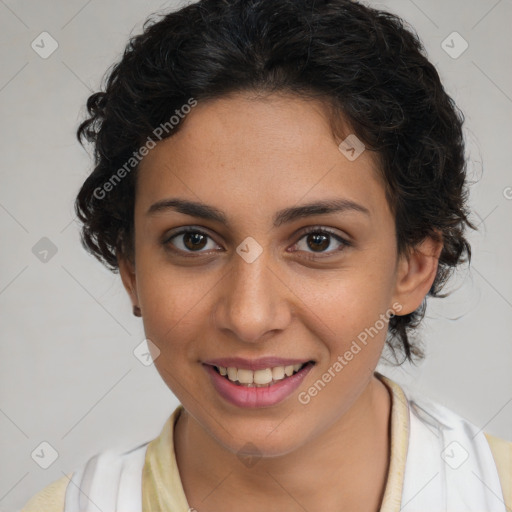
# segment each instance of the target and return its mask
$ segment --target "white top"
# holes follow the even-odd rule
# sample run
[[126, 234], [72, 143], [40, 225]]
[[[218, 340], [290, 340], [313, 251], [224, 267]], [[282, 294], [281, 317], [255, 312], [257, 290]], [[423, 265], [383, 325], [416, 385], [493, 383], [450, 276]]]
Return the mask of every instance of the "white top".
[[[409, 437], [400, 512], [507, 512], [496, 466], [491, 450], [484, 433], [470, 422], [440, 404], [404, 389], [409, 415]], [[119, 454], [112, 451], [104, 452], [91, 458], [85, 466], [74, 473], [66, 491], [64, 512], [142, 512], [142, 474], [148, 442], [130, 451]]]

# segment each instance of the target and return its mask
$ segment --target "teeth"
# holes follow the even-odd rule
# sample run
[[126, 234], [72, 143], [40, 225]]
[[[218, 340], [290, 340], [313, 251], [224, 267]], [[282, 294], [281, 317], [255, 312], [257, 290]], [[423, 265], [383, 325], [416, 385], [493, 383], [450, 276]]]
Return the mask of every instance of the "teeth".
[[238, 371], [236, 368], [232, 367], [228, 367], [227, 369], [227, 373], [228, 379], [234, 382], [238, 379], [237, 378]]
[[272, 375], [272, 370], [269, 368], [267, 368], [262, 370], [258, 370], [254, 372], [254, 383], [257, 384], [269, 384], [272, 380], [273, 376]]
[[274, 383], [292, 375], [300, 369], [304, 365], [300, 364], [293, 365], [281, 366], [254, 371], [247, 369], [240, 369], [233, 367], [226, 368], [221, 366], [217, 367], [220, 375], [225, 376], [231, 381], [250, 387], [268, 386], [269, 384]]
[[[237, 380], [242, 384], [251, 384], [254, 382], [259, 383], [261, 383], [256, 381], [255, 377], [256, 377], [255, 373], [258, 373], [247, 369], [238, 369], [237, 374]], [[232, 380], [231, 377], [230, 380]]]
[[285, 376], [285, 370], [283, 366], [278, 366], [280, 367], [276, 367], [272, 368], [272, 379], [277, 381], [283, 379]]

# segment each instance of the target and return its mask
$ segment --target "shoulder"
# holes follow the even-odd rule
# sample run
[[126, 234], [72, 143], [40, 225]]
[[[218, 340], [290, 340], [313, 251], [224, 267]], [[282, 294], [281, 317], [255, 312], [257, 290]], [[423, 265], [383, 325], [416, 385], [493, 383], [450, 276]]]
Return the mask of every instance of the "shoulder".
[[[134, 447], [127, 451], [114, 449], [105, 450], [95, 455], [73, 471], [50, 484], [31, 497], [20, 512], [64, 512], [67, 492], [71, 501], [76, 501], [78, 492], [86, 491], [83, 495], [90, 496], [91, 492], [108, 489], [107, 493], [102, 492], [103, 498], [108, 499], [121, 496], [125, 499], [140, 502], [142, 498], [140, 481], [143, 469], [146, 465], [146, 454], [148, 446], [154, 446], [163, 450], [164, 454], [170, 449], [173, 453], [172, 432], [174, 423], [182, 407], [178, 406], [175, 411], [167, 421], [161, 433], [157, 438]], [[147, 471], [151, 476], [157, 471], [148, 463]], [[172, 471], [172, 464], [170, 463], [162, 468], [168, 471]], [[116, 486], [110, 485], [110, 482], [118, 482]], [[160, 459], [155, 463], [162, 463]], [[67, 485], [72, 481], [74, 485]]]
[[494, 436], [485, 432], [485, 435], [491, 449], [492, 454], [496, 464], [505, 501], [507, 508], [512, 509], [512, 441], [508, 441]]
[[[452, 435], [457, 431], [462, 438], [469, 434], [469, 441], [475, 438], [478, 433], [481, 440], [479, 446], [493, 459], [496, 469], [496, 476], [499, 482], [507, 509], [512, 511], [512, 441], [505, 440], [484, 432], [459, 414], [427, 396], [419, 392], [412, 386], [397, 383], [379, 374], [384, 381], [393, 390], [393, 408], [396, 416], [399, 411], [402, 417], [401, 424], [417, 418], [428, 427], [436, 429], [441, 428]], [[449, 446], [449, 441], [444, 440]], [[407, 417], [411, 419], [402, 419]]]
[[[141, 488], [140, 484], [146, 449], [148, 443], [144, 443], [128, 451], [111, 449], [105, 450], [96, 454], [70, 474], [55, 481], [43, 489], [30, 499], [21, 512], [64, 512], [69, 502], [71, 508], [75, 510], [75, 504], [83, 502], [85, 497], [100, 510], [111, 510], [113, 503], [139, 503], [141, 499]], [[97, 503], [103, 505], [98, 507]]]
[[64, 476], [48, 485], [32, 497], [26, 504], [22, 510], [22, 512], [63, 512], [64, 508], [66, 489], [72, 475]]

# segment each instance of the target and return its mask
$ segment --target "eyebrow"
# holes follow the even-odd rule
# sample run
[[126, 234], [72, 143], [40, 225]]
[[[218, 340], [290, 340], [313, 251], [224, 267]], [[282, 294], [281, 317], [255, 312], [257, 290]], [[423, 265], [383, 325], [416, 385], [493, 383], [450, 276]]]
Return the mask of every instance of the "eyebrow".
[[[297, 219], [318, 215], [335, 213], [358, 212], [371, 216], [370, 212], [367, 208], [360, 204], [348, 199], [333, 199], [309, 203], [299, 206], [286, 208], [276, 213], [273, 222], [274, 227], [278, 227], [284, 224], [289, 223]], [[229, 222], [225, 213], [215, 207], [199, 202], [189, 200], [174, 198], [169, 198], [157, 202], [151, 205], [147, 212], [147, 215], [152, 215], [170, 210], [187, 215], [217, 222], [229, 226]]]

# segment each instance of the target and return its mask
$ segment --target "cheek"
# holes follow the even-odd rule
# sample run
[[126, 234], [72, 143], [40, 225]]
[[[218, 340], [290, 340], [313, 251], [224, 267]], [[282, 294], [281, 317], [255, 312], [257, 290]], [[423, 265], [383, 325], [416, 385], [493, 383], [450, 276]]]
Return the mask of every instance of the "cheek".
[[160, 349], [169, 349], [178, 350], [201, 328], [200, 321], [209, 317], [205, 310], [206, 298], [210, 285], [202, 279], [194, 277], [187, 272], [160, 268], [156, 266], [150, 266], [141, 271], [138, 277], [138, 292], [143, 314], [144, 325], [146, 336], [157, 344]]
[[[390, 265], [377, 262], [354, 266], [330, 275], [302, 275], [299, 280], [295, 277], [294, 292], [299, 299], [296, 303], [301, 310], [302, 321], [309, 324], [308, 328], [324, 341], [333, 357], [343, 353], [358, 336], [364, 340], [364, 333], [372, 332], [372, 339], [385, 337], [388, 325], [381, 320], [381, 315], [389, 314], [390, 303], [392, 296], [392, 269]], [[380, 332], [375, 335], [375, 328]]]
[[[336, 270], [328, 271], [288, 265], [284, 265], [280, 270], [282, 280], [288, 285], [283, 287], [276, 283], [275, 293], [283, 295], [276, 300], [287, 301], [290, 308], [295, 310], [298, 322], [310, 330], [314, 337], [322, 341], [332, 355], [336, 356], [344, 352], [351, 342], [367, 329], [371, 329], [390, 306], [393, 279], [392, 248], [382, 243], [377, 247], [352, 255], [345, 265]], [[191, 267], [171, 265], [161, 253], [147, 243], [141, 243], [137, 248], [137, 289], [142, 309], [146, 336], [156, 344], [160, 350], [172, 347], [176, 352], [195, 339], [201, 345], [200, 338], [208, 335], [215, 336], [212, 324], [212, 314], [218, 301], [230, 290], [223, 278], [224, 272], [219, 268], [195, 266]], [[390, 258], [378, 256], [387, 253]]]

